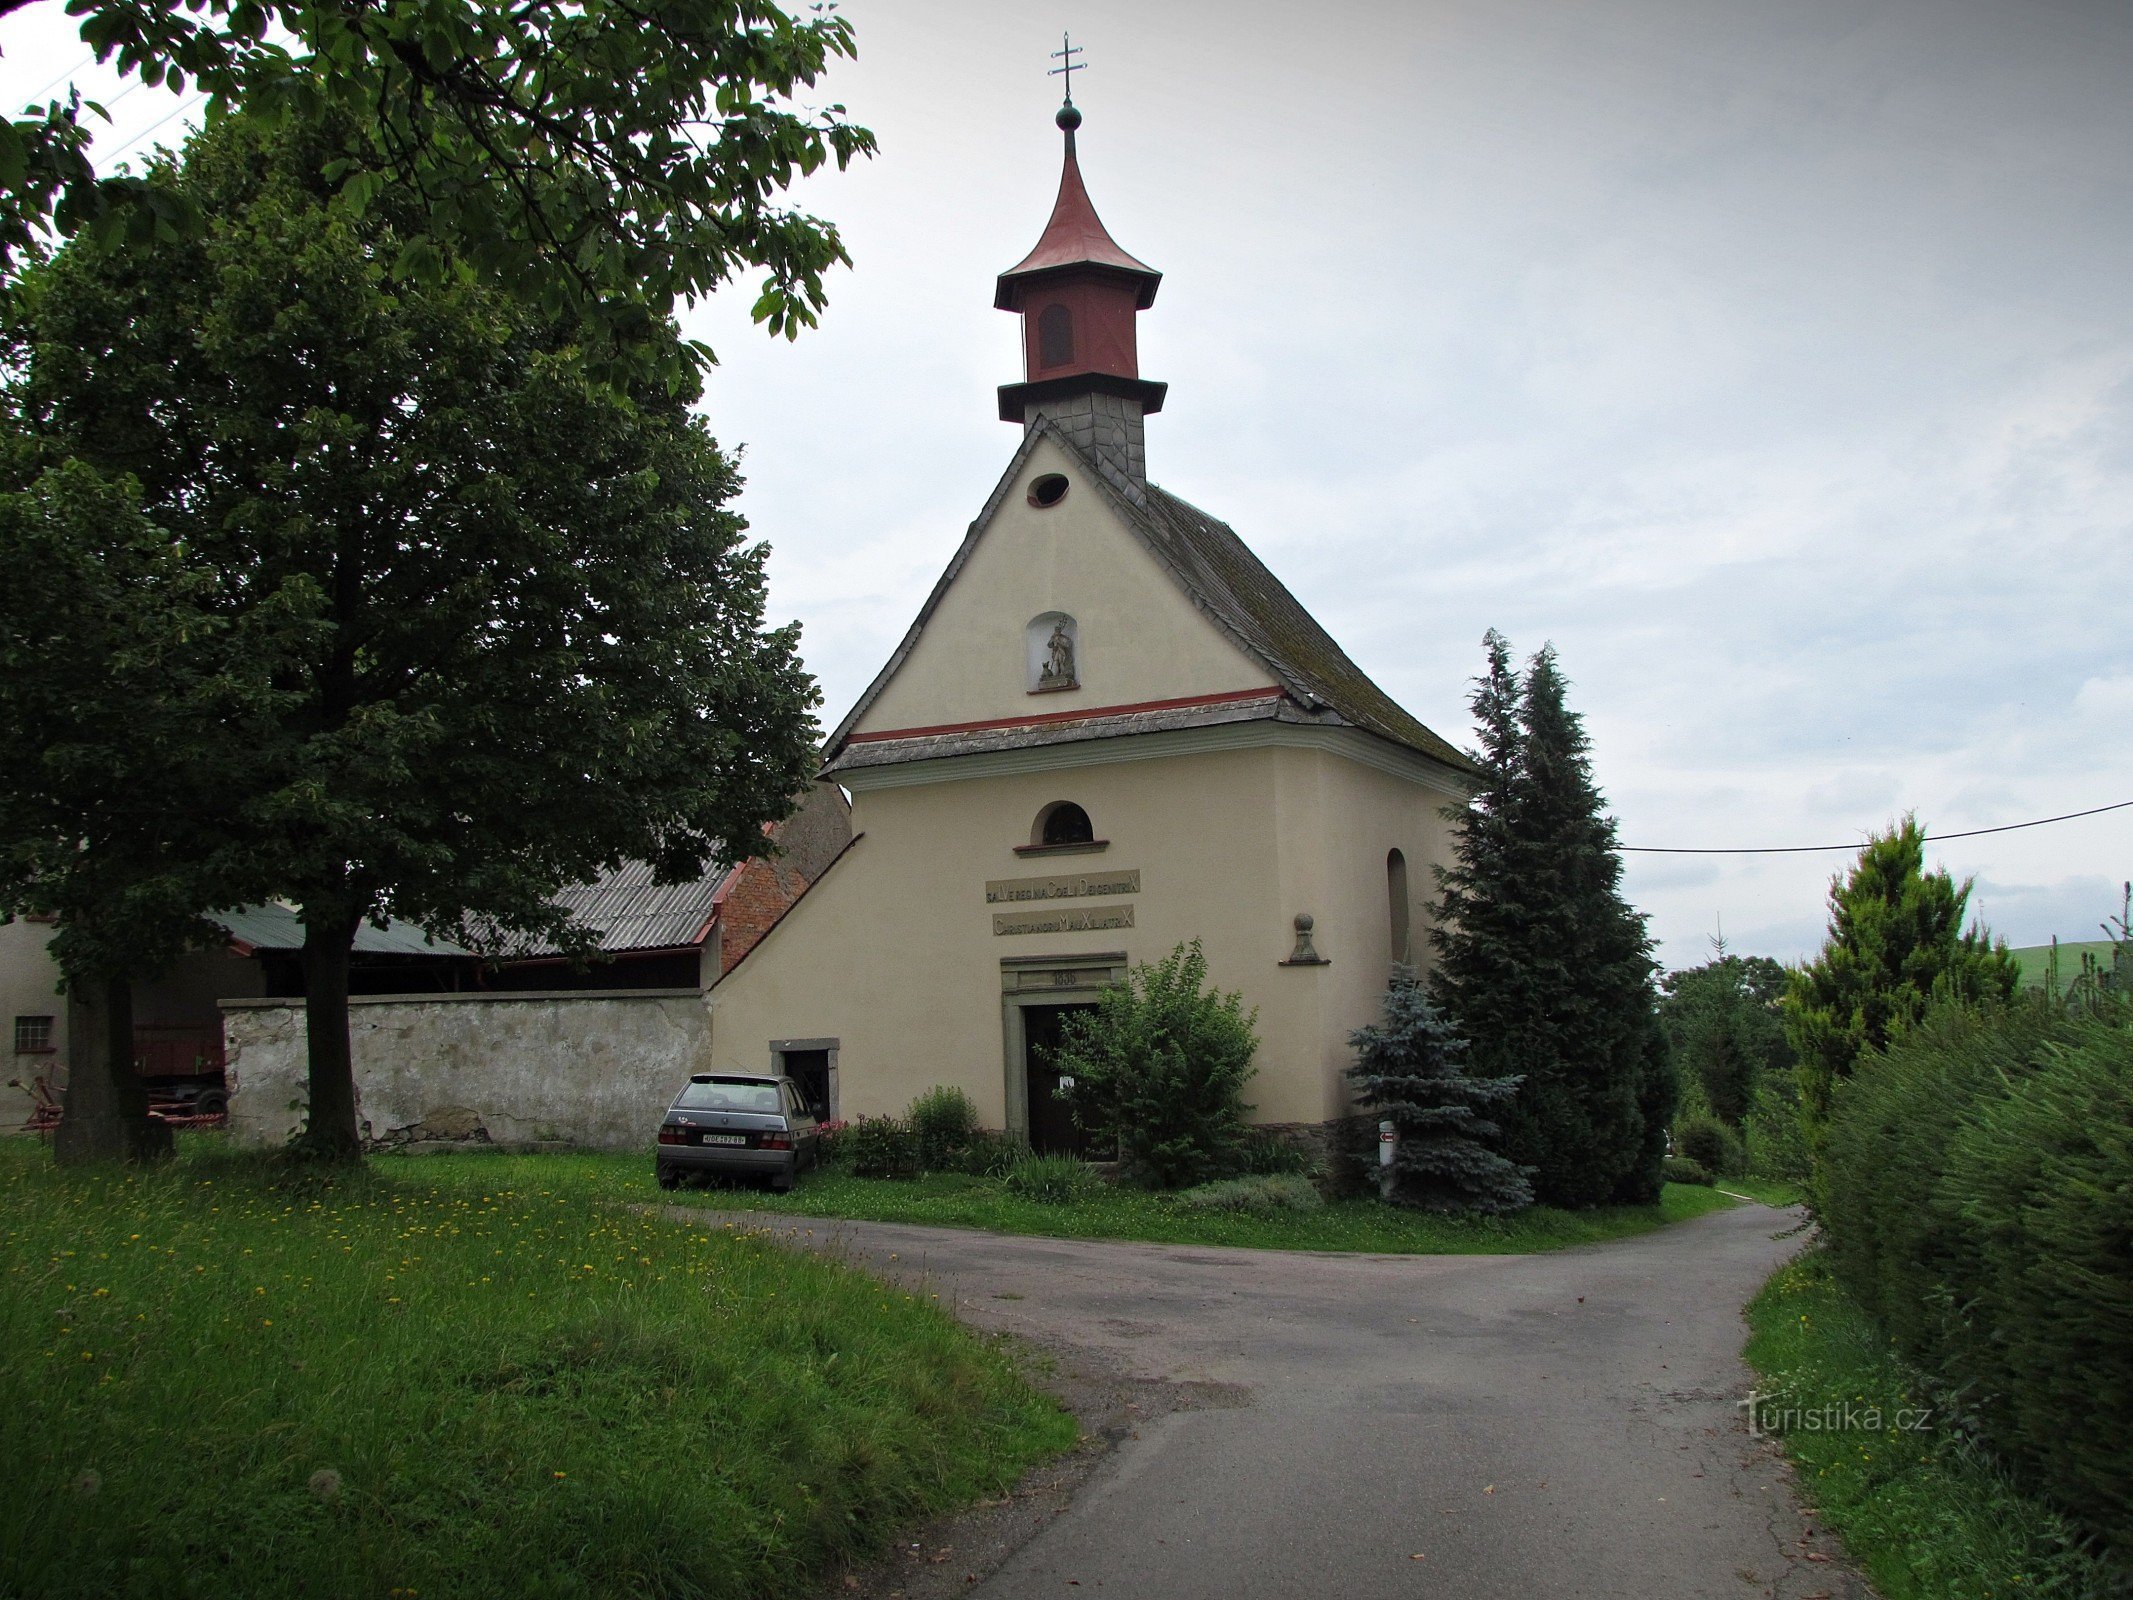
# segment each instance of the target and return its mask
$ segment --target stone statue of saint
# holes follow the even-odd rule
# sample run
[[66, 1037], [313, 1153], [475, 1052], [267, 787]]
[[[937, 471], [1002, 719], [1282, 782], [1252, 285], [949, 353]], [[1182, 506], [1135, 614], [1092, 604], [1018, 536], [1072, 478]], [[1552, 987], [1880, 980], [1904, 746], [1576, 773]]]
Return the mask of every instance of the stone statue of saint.
[[1077, 684], [1073, 640], [1064, 621], [1056, 622], [1047, 643], [1047, 658], [1039, 673], [1039, 687], [1069, 687]]

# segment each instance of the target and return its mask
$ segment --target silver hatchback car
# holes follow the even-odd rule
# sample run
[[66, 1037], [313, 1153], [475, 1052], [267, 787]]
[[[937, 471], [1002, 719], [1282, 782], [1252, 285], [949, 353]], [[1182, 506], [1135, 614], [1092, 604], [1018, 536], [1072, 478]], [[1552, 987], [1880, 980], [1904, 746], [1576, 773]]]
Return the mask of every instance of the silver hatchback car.
[[677, 1095], [658, 1130], [655, 1171], [660, 1187], [673, 1190], [688, 1176], [766, 1178], [779, 1191], [791, 1190], [799, 1174], [815, 1166], [819, 1158], [820, 1128], [791, 1079], [769, 1075], [695, 1074]]

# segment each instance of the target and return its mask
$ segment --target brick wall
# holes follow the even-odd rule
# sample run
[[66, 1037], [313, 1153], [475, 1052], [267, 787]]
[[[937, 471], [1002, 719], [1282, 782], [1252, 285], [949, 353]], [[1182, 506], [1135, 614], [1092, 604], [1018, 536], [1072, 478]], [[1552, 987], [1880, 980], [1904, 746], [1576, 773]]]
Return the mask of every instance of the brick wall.
[[789, 862], [781, 860], [754, 860], [745, 864], [727, 891], [718, 916], [719, 976], [732, 969], [807, 887], [808, 880]]

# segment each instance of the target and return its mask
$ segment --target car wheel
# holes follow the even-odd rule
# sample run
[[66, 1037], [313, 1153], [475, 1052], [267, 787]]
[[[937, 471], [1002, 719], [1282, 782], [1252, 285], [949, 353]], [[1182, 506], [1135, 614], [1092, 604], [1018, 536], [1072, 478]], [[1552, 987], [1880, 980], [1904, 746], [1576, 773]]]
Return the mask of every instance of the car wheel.
[[656, 1177], [659, 1188], [666, 1190], [673, 1190], [679, 1188], [681, 1181], [681, 1174], [675, 1167], [661, 1163], [656, 1168]]

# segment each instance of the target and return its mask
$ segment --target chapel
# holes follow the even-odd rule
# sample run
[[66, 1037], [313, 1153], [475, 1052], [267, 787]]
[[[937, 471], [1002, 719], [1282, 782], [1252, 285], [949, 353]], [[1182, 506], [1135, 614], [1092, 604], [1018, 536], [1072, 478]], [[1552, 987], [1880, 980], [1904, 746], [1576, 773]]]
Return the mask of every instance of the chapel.
[[1471, 762], [1378, 689], [1227, 524], [1148, 480], [1145, 433], [1167, 390], [1139, 373], [1136, 319], [1153, 306], [1162, 275], [1113, 241], [1089, 200], [1076, 154], [1077, 107], [1059, 110], [1065, 157], [1056, 202], [1034, 250], [998, 277], [995, 307], [1021, 318], [1024, 378], [998, 389], [999, 418], [1021, 430], [1020, 444], [899, 646], [827, 742], [822, 776], [850, 793], [852, 841], [709, 994], [716, 1070], [784, 1070], [838, 1118], [899, 1113], [931, 1085], [962, 1087], [989, 1125], [1026, 1136], [1039, 1151], [1080, 1152], [1052, 1058], [1062, 1019], [1139, 964], [1200, 939], [1212, 981], [1258, 1011], [1254, 1120], [1308, 1136], [1345, 1116], [1350, 1031], [1376, 1018], [1392, 965], [1427, 960], [1422, 921], [1435, 865], [1449, 858], [1447, 808], [1471, 794]]

